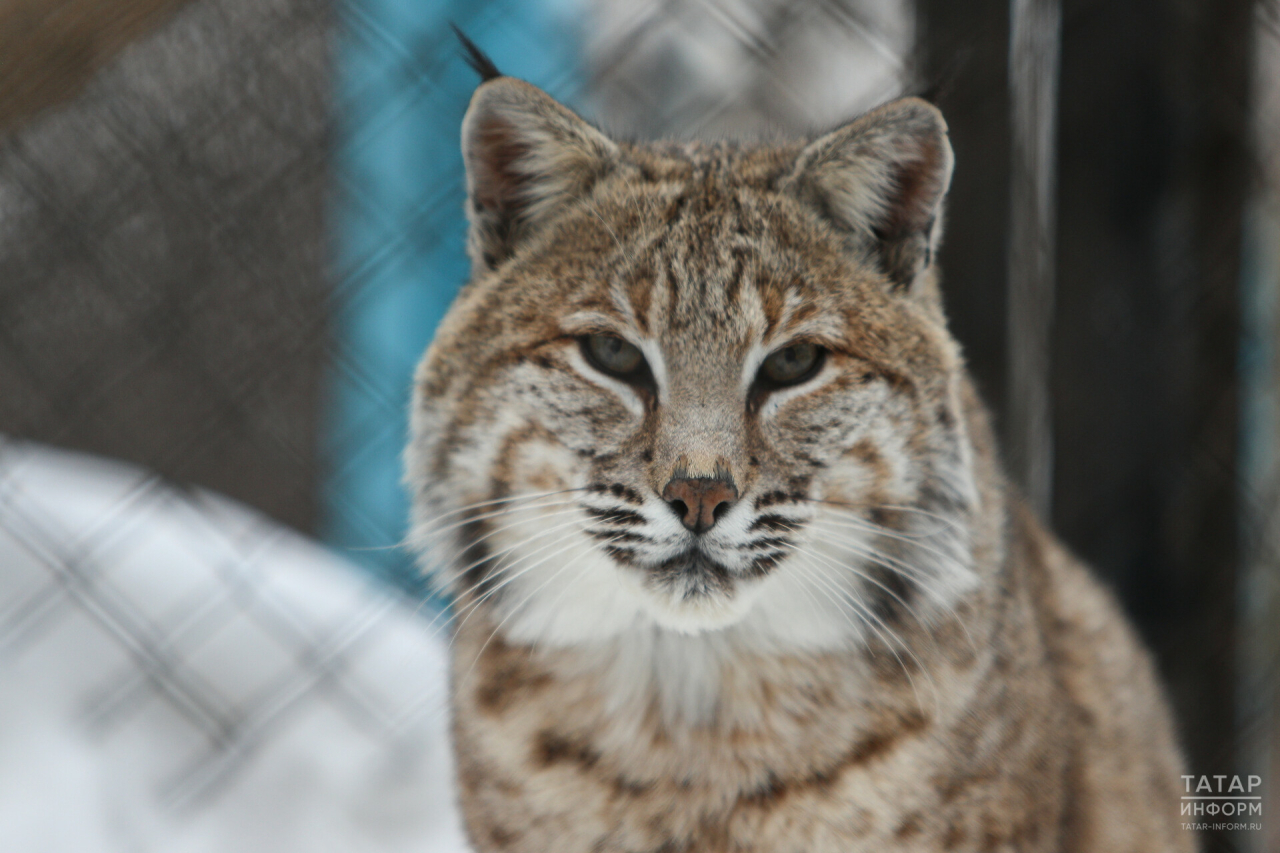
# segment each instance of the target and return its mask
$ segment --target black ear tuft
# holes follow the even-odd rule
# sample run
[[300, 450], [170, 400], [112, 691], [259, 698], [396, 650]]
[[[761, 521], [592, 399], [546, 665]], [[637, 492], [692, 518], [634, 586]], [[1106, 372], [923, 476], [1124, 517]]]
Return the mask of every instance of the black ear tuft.
[[470, 40], [457, 25], [451, 22], [450, 26], [466, 52], [464, 59], [470, 67], [478, 73], [484, 82], [503, 76], [491, 59]]
[[615, 143], [535, 86], [511, 77], [503, 76], [478, 85], [463, 121], [461, 137], [468, 192], [467, 214], [471, 224], [467, 247], [476, 273], [496, 266], [513, 253], [519, 243], [554, 218], [566, 206], [583, 197], [601, 177], [612, 169], [620, 154]]

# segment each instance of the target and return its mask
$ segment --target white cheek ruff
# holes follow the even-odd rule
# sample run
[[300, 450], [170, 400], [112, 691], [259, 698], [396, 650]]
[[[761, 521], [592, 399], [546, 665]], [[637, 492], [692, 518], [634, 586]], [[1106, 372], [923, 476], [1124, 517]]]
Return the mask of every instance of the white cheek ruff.
[[512, 584], [512, 592], [504, 598], [499, 610], [505, 634], [514, 641], [552, 647], [569, 647], [590, 645], [619, 635], [645, 621], [641, 603], [627, 584], [617, 565], [585, 536], [581, 536], [554, 560], [531, 570]]
[[863, 638], [863, 626], [851, 616], [849, 603], [842, 597], [854, 593], [846, 579], [834, 574], [829, 567], [802, 554], [794, 554], [763, 580], [755, 606], [740, 628], [769, 650], [783, 652], [797, 650], [819, 651], [849, 647]]

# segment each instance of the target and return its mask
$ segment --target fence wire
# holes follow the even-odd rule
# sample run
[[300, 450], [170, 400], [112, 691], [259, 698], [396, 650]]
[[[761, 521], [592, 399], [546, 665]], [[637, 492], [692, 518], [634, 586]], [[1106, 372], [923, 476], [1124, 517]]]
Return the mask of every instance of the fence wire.
[[[474, 82], [446, 25], [453, 18], [504, 65], [621, 131], [650, 134], [763, 130], [809, 131], [865, 108], [905, 88], [911, 28], [901, 4], [599, 4], [569, 8], [507, 2], [440, 4], [298, 0], [193, 0], [156, 31], [125, 48], [68, 104], [50, 107], [0, 138], [0, 389], [0, 554], [0, 657], [23, 672], [55, 671], [71, 681], [76, 727], [103, 744], [131, 742], [142, 731], [163, 731], [164, 757], [151, 759], [146, 792], [175, 814], [206, 808], [317, 716], [335, 715], [381, 753], [397, 754], [438, 719], [443, 679], [422, 640], [387, 639], [406, 632], [398, 588], [325, 578], [360, 563], [416, 592], [408, 556], [397, 548], [404, 522], [398, 479], [410, 369], [464, 275], [458, 125]], [[669, 60], [709, 84], [685, 97], [655, 85]], [[280, 524], [327, 537], [347, 562], [325, 558]], [[297, 588], [304, 571], [313, 571], [324, 596]], [[139, 466], [62, 454], [52, 444]], [[239, 500], [266, 515], [239, 510], [204, 489]]]
[[[816, 132], [905, 91], [937, 95], [954, 125], [958, 174], [997, 174], [1006, 217], [1010, 153], [972, 143], [1007, 110], [1007, 3], [977, 4], [1006, 64], [990, 64], [971, 51], [936, 57], [948, 4], [918, 0], [485, 0], [188, 0], [155, 32], [132, 40], [74, 99], [0, 130], [0, 437], [0, 576], [0, 660], [53, 659], [61, 624], [81, 623], [103, 658], [80, 695], [81, 723], [102, 735], [163, 707], [179, 718], [191, 748], [156, 780], [172, 808], [197, 806], [237, 778], [244, 761], [296, 730], [308, 707], [331, 709], [388, 750], [400, 749], [423, 718], [422, 699], [379, 692], [396, 678], [360, 656], [403, 623], [388, 615], [420, 594], [410, 557], [399, 549], [406, 509], [398, 480], [411, 368], [465, 274], [458, 125], [474, 82], [446, 25], [455, 21], [508, 72], [538, 84], [616, 133], [635, 136], [773, 136]], [[1243, 850], [1280, 849], [1280, 751], [1275, 688], [1280, 660], [1280, 353], [1280, 145], [1280, 15], [1266, 3], [1254, 5], [1257, 65], [1239, 109], [1251, 109], [1254, 158], [1241, 287], [1242, 337], [1216, 343], [1241, 355], [1240, 460], [1224, 460], [1217, 448], [1199, 448], [1184, 467], [1228, 465], [1240, 494], [1239, 648], [1241, 763], [1266, 768], [1271, 834], [1217, 839]], [[1004, 308], [983, 301], [1006, 286], [980, 270], [1004, 269], [1004, 219], [992, 215], [986, 259], [971, 262], [963, 247], [943, 247], [945, 289], [962, 338], [980, 376], [1005, 427]], [[346, 560], [395, 583], [336, 585], [325, 612], [301, 617], [271, 591], [279, 542], [295, 542], [287, 528], [323, 538]], [[35, 500], [30, 474], [46, 455], [29, 440], [133, 463], [90, 517], [72, 511], [78, 480], [69, 476], [58, 507]], [[1150, 579], [1124, 562], [1147, 538], [1177, 541], [1176, 519], [1138, 520], [1118, 534], [1080, 514], [1068, 528], [1121, 591]], [[1083, 88], [1075, 45], [1092, 31], [1099, 4], [1063, 3], [1063, 122], [1079, 119], [1070, 99]], [[1036, 380], [1054, 389], [1057, 416], [1080, 409], [1079, 372], [1063, 356], [1086, 342], [1055, 339]], [[187, 531], [164, 547], [189, 550], [172, 589], [137, 571], [161, 516]], [[1172, 245], [1182, 239], [1187, 199], [1170, 190], [1158, 210], [1108, 212]], [[1124, 293], [1098, 298], [1072, 316], [1116, 340], [1135, 333]], [[233, 688], [214, 671], [220, 647], [262, 665]], [[975, 235], [992, 211], [951, 207], [960, 234]], [[1172, 334], [1190, 334], [1199, 302], [1182, 290], [1166, 294], [1185, 308]], [[1168, 607], [1152, 637], [1161, 655], [1186, 654], [1158, 639], [1179, 628]], [[1060, 247], [1078, 253], [1070, 217], [1057, 218]], [[237, 515], [201, 489], [223, 494], [264, 514]], [[1153, 114], [1143, 121], [1176, 125], [1186, 117]], [[1080, 148], [1064, 126], [1059, 151]], [[1065, 513], [1087, 501], [1069, 492]], [[1094, 190], [1063, 186], [1072, 199]], [[1077, 465], [1055, 449], [1057, 467]], [[965, 184], [952, 199], [977, 198]]]

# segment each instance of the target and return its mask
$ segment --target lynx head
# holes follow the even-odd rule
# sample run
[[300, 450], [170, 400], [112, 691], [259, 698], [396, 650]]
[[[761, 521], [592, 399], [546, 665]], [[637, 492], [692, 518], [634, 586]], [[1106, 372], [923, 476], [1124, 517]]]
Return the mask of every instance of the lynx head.
[[485, 607], [509, 639], [555, 645], [590, 643], [628, 631], [721, 632], [783, 647], [821, 648], [860, 640], [905, 608], [918, 616], [950, 603], [972, 583], [967, 529], [977, 500], [961, 399], [962, 363], [942, 315], [931, 264], [953, 161], [945, 124], [937, 109], [915, 98], [892, 102], [806, 145], [630, 144], [613, 140], [531, 85], [500, 76], [478, 87], [462, 125], [473, 274], [440, 327], [416, 377], [407, 477], [414, 494], [414, 540], [460, 612]]

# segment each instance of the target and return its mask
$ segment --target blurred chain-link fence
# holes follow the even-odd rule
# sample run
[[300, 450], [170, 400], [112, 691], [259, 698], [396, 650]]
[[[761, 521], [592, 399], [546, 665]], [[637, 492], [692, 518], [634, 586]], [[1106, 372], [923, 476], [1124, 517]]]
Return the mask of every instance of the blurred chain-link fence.
[[331, 10], [326, 2], [233, 2], [191, 4], [157, 36], [124, 50], [74, 102], [5, 132], [0, 149], [0, 431], [137, 462], [177, 481], [199, 483], [259, 507], [287, 524], [311, 530], [317, 517], [317, 420], [328, 339], [327, 217], [331, 153]]
[[[456, 22], [508, 72], [536, 83], [617, 133], [636, 136], [768, 136], [813, 133], [904, 91], [935, 98], [948, 117], [958, 162], [942, 259], [949, 315], [1015, 461], [1037, 453], [1044, 475], [1034, 490], [1066, 537], [1120, 593], [1162, 661], [1197, 773], [1267, 767], [1271, 835], [1214, 836], [1215, 849], [1280, 850], [1280, 748], [1271, 743], [1279, 641], [1280, 435], [1280, 256], [1280, 83], [1276, 6], [1239, 0], [1171, 6], [1153, 1], [955, 4], [938, 0], [542, 0], [200, 0], [139, 3], [130, 27], [93, 38], [95, 0], [63, 0], [44, 10], [18, 3], [7, 22], [15, 58], [0, 70], [0, 433], [125, 460], [149, 469], [128, 501], [172, 501], [173, 483], [211, 488], [330, 544], [343, 557], [420, 596], [411, 560], [399, 547], [406, 513], [399, 466], [411, 369], [465, 275], [458, 127], [474, 82], [447, 26]], [[29, 523], [32, 509], [0, 464], [0, 528], [49, 574], [44, 585], [0, 565], [0, 654], [23, 657], [39, 644], [33, 614], [102, 608], [90, 590], [130, 563], [66, 545], [85, 532]], [[106, 691], [144, 691], [198, 718], [215, 754], [237, 755], [261, 708], [193, 704], [181, 674], [203, 645], [130, 615], [108, 633], [137, 667]], [[1052, 215], [1040, 232], [1010, 229], [1017, 123], [1054, 121], [1049, 178], [1033, 188]], [[1026, 112], [1026, 77], [1008, 69], [1020, 6], [1054, 12], [1056, 95]], [[1050, 303], [1029, 326], [1009, 240], [1051, 240]], [[319, 641], [285, 649], [296, 673], [342, 692]], [[44, 85], [83, 43], [100, 46], [74, 68], [102, 67], [70, 102], [68, 86]], [[1029, 328], [1045, 362], [1010, 371], [1011, 342]], [[1029, 438], [1018, 410], [1036, 388], [1049, 431]], [[210, 606], [209, 638], [246, 611]], [[1019, 43], [1034, 61], [1044, 24]], [[368, 605], [363, 593], [351, 593], [351, 613]], [[210, 602], [231, 593], [210, 583]]]

